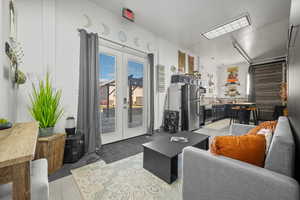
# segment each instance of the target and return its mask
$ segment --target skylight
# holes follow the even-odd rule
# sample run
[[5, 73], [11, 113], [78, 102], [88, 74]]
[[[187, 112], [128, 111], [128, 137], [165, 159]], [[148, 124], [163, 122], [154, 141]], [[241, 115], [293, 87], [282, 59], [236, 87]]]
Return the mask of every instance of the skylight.
[[232, 21], [222, 25], [218, 26], [215, 28], [205, 33], [202, 33], [203, 36], [208, 39], [213, 39], [225, 34], [238, 30], [251, 25], [249, 15], [245, 15], [243, 16], [238, 18]]

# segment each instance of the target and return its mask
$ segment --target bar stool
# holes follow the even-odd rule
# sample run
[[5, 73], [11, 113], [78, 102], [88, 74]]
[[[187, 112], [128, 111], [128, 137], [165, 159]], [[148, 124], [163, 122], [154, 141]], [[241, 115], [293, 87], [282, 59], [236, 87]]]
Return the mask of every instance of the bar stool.
[[258, 108], [255, 106], [251, 106], [253, 107], [250, 107], [246, 110], [248, 110], [252, 113], [253, 119], [255, 125], [258, 125]]
[[240, 106], [233, 106], [232, 108], [231, 106], [230, 121], [230, 126], [233, 122], [234, 124], [237, 119], [238, 119], [240, 108]]

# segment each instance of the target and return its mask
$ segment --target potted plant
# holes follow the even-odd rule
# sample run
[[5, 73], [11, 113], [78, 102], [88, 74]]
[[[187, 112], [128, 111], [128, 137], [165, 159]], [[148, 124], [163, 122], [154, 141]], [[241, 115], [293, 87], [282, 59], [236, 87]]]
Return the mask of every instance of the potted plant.
[[61, 107], [60, 109], [61, 90], [57, 90], [53, 89], [51, 81], [48, 73], [47, 73], [45, 82], [41, 80], [38, 86], [38, 90], [32, 83], [33, 91], [30, 97], [31, 105], [29, 108], [29, 110], [34, 119], [39, 122], [39, 136], [44, 137], [52, 135], [55, 126], [57, 122], [61, 117], [63, 113], [63, 109]]

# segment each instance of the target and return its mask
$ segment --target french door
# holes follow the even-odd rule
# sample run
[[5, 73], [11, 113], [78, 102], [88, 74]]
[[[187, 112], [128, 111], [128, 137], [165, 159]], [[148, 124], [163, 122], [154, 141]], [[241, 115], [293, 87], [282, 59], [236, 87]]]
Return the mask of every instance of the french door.
[[147, 60], [145, 56], [131, 53], [117, 48], [112, 48], [104, 46], [100, 46], [99, 51], [100, 83], [100, 103], [99, 107], [100, 111], [100, 122], [102, 142], [104, 144], [113, 142], [141, 135], [146, 133], [147, 121], [147, 94], [148, 96], [147, 87], [147, 74]]

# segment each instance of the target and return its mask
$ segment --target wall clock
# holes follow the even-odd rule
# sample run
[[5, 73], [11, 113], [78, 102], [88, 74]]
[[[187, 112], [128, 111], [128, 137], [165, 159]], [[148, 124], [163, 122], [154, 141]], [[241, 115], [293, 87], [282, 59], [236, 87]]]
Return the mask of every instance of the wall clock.
[[152, 47], [151, 43], [147, 43], [147, 50], [150, 52], [152, 49]]
[[134, 38], [134, 43], [136, 47], [140, 47], [140, 39], [137, 37]]
[[110, 28], [105, 24], [103, 23], [101, 24], [103, 32], [102, 30], [101, 34], [105, 36], [106, 36], [110, 34]]
[[120, 41], [124, 43], [127, 41], [127, 37], [124, 31], [120, 31], [118, 35]]
[[83, 27], [88, 28], [92, 26], [92, 22], [89, 16], [85, 14], [83, 15], [86, 20], [86, 24], [84, 25], [83, 26]]

